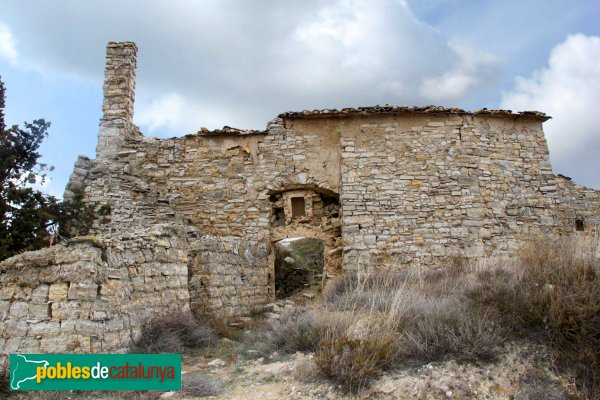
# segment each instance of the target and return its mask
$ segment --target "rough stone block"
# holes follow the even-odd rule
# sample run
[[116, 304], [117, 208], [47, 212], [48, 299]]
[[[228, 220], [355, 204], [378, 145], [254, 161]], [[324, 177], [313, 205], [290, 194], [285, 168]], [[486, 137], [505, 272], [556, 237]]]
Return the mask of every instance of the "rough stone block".
[[50, 306], [47, 304], [33, 304], [33, 303], [29, 305], [28, 317], [29, 319], [42, 320], [49, 319], [50, 317]]
[[60, 332], [61, 326], [58, 321], [51, 321], [47, 322], [40, 322], [32, 324], [29, 328], [30, 335], [35, 336], [40, 335], [47, 336], [58, 335]]
[[88, 336], [102, 337], [104, 333], [104, 322], [98, 322], [86, 320], [80, 320], [76, 322], [75, 331], [83, 335]]
[[27, 317], [28, 312], [29, 308], [29, 304], [25, 302], [13, 302], [10, 307], [9, 314], [10, 317], [14, 319], [22, 319]]
[[92, 301], [96, 299], [98, 289], [98, 285], [91, 283], [73, 283], [69, 286], [68, 293], [68, 300], [85, 300]]
[[65, 282], [57, 282], [50, 285], [49, 288], [48, 299], [53, 302], [57, 301], [66, 300], [68, 297], [69, 283]]
[[67, 338], [60, 336], [56, 337], [42, 337], [40, 341], [40, 352], [45, 353], [62, 353], [67, 352]]
[[19, 344], [18, 352], [21, 353], [39, 353], [40, 351], [40, 340], [36, 338], [31, 337], [27, 337], [22, 340]]
[[13, 353], [17, 353], [18, 351], [19, 346], [22, 340], [22, 338], [17, 336], [12, 336], [6, 339], [2, 353], [8, 354]]
[[49, 286], [46, 284], [41, 284], [34, 289], [31, 296], [31, 303], [34, 304], [44, 304], [48, 302]]
[[52, 304], [51, 313], [53, 319], [62, 321], [67, 320], [85, 318], [89, 318], [90, 312], [90, 305], [81, 303], [76, 301], [64, 301], [62, 302], [56, 302]]
[[0, 300], [10, 300], [13, 298], [15, 291], [15, 286], [10, 284], [3, 287], [0, 287]]
[[10, 308], [11, 303], [8, 301], [0, 301], [0, 319], [4, 320], [3, 319], [8, 315], [8, 312]]
[[5, 338], [14, 337], [22, 337], [26, 336], [28, 331], [29, 327], [27, 322], [23, 320], [10, 320], [3, 322], [5, 329], [3, 334]]

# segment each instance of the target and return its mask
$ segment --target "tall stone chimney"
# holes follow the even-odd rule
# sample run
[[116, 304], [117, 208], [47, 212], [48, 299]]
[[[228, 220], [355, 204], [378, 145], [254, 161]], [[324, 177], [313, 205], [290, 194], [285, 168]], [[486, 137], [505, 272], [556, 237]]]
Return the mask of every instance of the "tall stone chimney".
[[96, 154], [97, 158], [109, 158], [115, 156], [122, 144], [127, 140], [140, 136], [139, 130], [133, 123], [137, 48], [134, 42], [108, 42], [107, 49], [105, 76], [103, 91], [104, 96], [103, 103], [103, 115], [100, 121]]

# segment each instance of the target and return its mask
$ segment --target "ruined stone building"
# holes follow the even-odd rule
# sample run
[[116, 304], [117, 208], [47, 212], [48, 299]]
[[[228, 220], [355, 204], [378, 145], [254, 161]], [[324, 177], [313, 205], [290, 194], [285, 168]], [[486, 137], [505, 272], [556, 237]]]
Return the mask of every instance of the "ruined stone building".
[[600, 235], [600, 192], [577, 185], [552, 171], [542, 125], [549, 117], [542, 113], [481, 110], [470, 112], [455, 108], [382, 106], [280, 113], [262, 132], [227, 128], [168, 139], [145, 138], [133, 122], [137, 46], [130, 42], [108, 44], [102, 116], [95, 159], [79, 156], [65, 194], [67, 199], [75, 188], [84, 188], [88, 202], [106, 206], [111, 212], [97, 221], [93, 235], [8, 259], [0, 264], [0, 348], [3, 352], [124, 351], [139, 332], [140, 324], [158, 314], [189, 308], [197, 313], [230, 317], [245, 314], [272, 301], [274, 294], [274, 243], [289, 237], [309, 237], [324, 240], [325, 279], [344, 272], [396, 269], [409, 265], [428, 267], [454, 256], [482, 259], [511, 256], [527, 238], [540, 234]]

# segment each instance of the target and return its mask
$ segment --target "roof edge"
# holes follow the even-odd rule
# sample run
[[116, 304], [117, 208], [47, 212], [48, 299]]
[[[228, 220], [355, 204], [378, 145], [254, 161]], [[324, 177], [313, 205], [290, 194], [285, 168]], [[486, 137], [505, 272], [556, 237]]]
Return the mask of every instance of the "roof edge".
[[528, 111], [514, 112], [511, 110], [491, 110], [484, 108], [474, 111], [468, 111], [458, 108], [449, 108], [431, 105], [427, 106], [412, 106], [414, 107], [391, 105], [387, 105], [381, 106], [377, 105], [375, 106], [337, 109], [326, 109], [306, 110], [294, 112], [287, 112], [279, 114], [278, 118], [297, 119], [309, 118], [330, 117], [361, 116], [383, 114], [443, 114], [508, 117], [515, 118], [524, 118], [546, 121], [552, 118], [541, 111]]

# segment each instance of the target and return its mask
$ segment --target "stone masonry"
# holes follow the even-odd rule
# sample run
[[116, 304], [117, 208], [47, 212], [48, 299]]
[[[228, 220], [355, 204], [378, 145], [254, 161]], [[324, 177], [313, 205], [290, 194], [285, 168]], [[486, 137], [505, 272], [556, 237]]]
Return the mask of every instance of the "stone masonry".
[[466, 257], [478, 260], [512, 256], [525, 241], [538, 234], [600, 236], [600, 192], [574, 184], [569, 178], [553, 174], [542, 125], [549, 117], [542, 113], [481, 110], [473, 112], [439, 107], [380, 106], [335, 110], [287, 112], [270, 121], [264, 131], [247, 131], [227, 127], [213, 131], [202, 128], [198, 133], [170, 139], [145, 138], [132, 122], [137, 46], [129, 42], [108, 44], [105, 74], [103, 116], [100, 122], [96, 159], [79, 156], [65, 194], [67, 199], [75, 188], [84, 188], [87, 201], [112, 211], [96, 221], [93, 236], [11, 258], [0, 263], [0, 350], [5, 353], [19, 351], [124, 351], [139, 334], [139, 326], [151, 317], [181, 309], [229, 318], [253, 312], [274, 299], [274, 243], [288, 237], [312, 237], [325, 241], [324, 280], [348, 271], [367, 272], [413, 265], [433, 266], [451, 257]]

